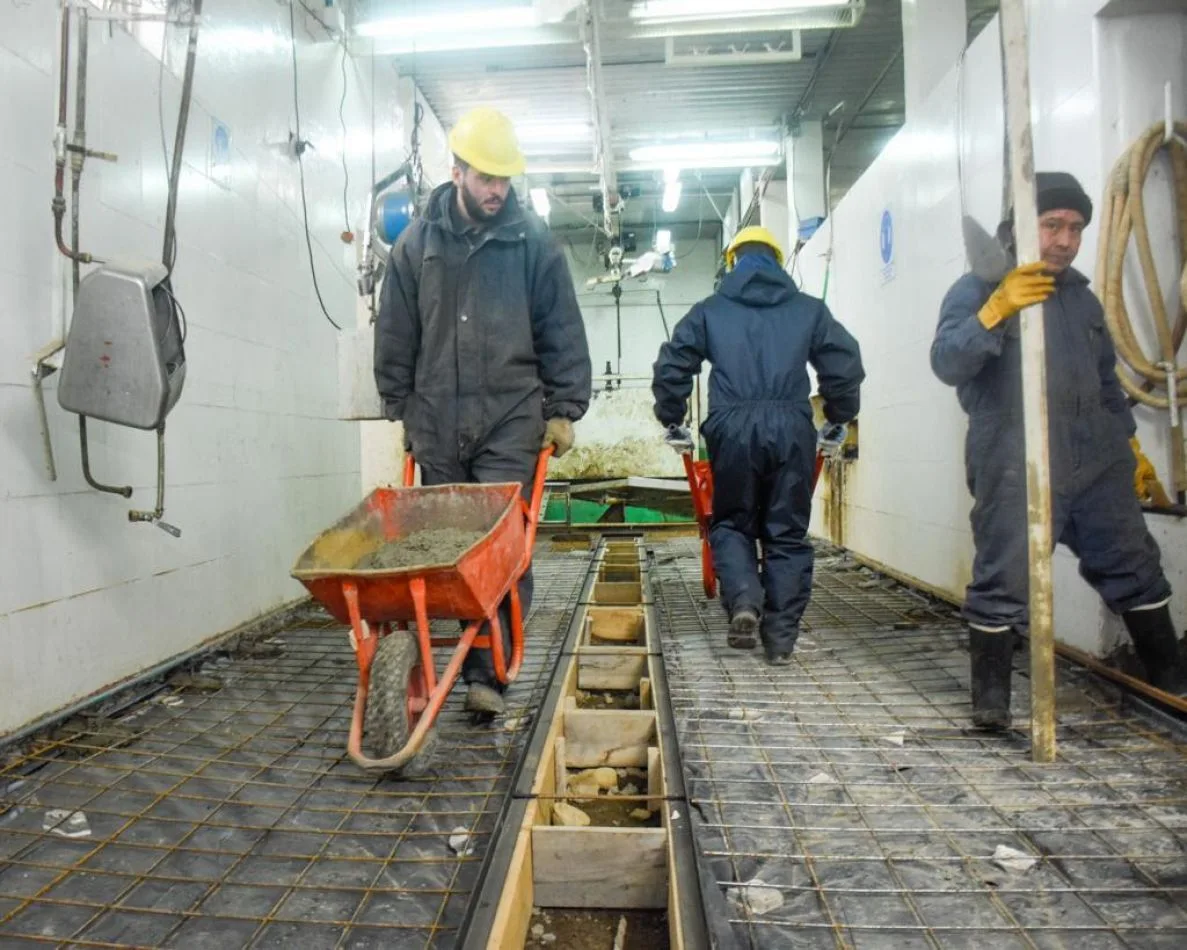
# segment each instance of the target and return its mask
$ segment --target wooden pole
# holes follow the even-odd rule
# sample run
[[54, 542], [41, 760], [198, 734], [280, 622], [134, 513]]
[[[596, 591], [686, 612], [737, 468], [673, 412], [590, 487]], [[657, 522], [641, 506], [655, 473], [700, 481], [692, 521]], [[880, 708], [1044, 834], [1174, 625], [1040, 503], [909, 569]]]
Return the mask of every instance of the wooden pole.
[[[1055, 759], [1055, 700], [1052, 555], [1053, 548], [1049, 468], [1047, 388], [1043, 310], [1041, 305], [1025, 309], [1021, 315], [1021, 362], [1027, 491], [1027, 523], [1030, 578], [1029, 621], [1032, 761], [1047, 764]], [[1005, 106], [1013, 200], [1014, 224], [1018, 264], [1033, 262], [1040, 258], [1030, 106], [1029, 53], [1026, 0], [1000, 0], [1000, 14], [1006, 83]]]

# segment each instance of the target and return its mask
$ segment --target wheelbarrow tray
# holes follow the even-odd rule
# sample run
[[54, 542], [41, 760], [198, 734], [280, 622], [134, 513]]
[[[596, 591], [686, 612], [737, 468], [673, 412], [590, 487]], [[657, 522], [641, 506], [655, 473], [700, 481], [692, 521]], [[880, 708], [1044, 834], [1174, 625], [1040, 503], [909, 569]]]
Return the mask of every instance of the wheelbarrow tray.
[[[425, 581], [427, 615], [435, 619], [475, 620], [492, 615], [509, 589], [525, 556], [525, 520], [522, 515], [519, 483], [376, 489], [357, 507], [317, 537], [301, 555], [291, 573], [340, 623], [351, 623], [343, 583], [350, 582], [357, 588], [360, 615], [370, 623], [413, 622], [417, 619], [410, 583], [418, 577]], [[483, 536], [451, 563], [418, 565], [397, 569], [354, 569], [361, 559], [387, 544], [420, 531], [437, 528], [483, 532]]]

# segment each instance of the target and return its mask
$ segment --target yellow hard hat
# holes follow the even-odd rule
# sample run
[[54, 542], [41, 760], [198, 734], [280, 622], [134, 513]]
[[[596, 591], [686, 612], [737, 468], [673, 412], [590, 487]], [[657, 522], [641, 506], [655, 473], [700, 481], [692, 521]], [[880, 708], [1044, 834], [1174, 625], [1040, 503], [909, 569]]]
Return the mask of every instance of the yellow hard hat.
[[522, 174], [525, 169], [525, 159], [519, 147], [512, 123], [504, 114], [490, 107], [477, 107], [465, 113], [449, 132], [448, 142], [452, 153], [479, 172], [496, 177], [510, 177]]
[[783, 250], [774, 235], [766, 227], [756, 226], [749, 226], [738, 231], [725, 251], [727, 269], [732, 270], [736, 264], [737, 249], [744, 244], [756, 243], [768, 246], [774, 251], [778, 263], [782, 268], [784, 261]]

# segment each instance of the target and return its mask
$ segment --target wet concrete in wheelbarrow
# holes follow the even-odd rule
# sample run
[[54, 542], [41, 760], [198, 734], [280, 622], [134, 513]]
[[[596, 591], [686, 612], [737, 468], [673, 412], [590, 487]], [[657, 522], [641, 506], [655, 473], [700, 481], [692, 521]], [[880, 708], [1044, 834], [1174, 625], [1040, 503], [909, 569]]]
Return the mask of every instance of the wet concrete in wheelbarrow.
[[442, 527], [418, 531], [386, 543], [363, 557], [353, 566], [353, 570], [404, 570], [415, 567], [433, 565], [448, 565], [457, 562], [466, 551], [484, 537], [485, 532], [466, 530], [449, 527]]
[[508, 693], [508, 716], [487, 727], [474, 727], [462, 711], [463, 690], [455, 689], [438, 720], [439, 739], [425, 776], [411, 781], [365, 775], [344, 754], [358, 670], [343, 627], [312, 607], [251, 650], [214, 651], [162, 681], [147, 698], [114, 710], [98, 709], [4, 753], [0, 770], [0, 947], [139, 945], [172, 948], [441, 948], [454, 946], [536, 708], [542, 700], [589, 567], [587, 554], [551, 554], [543, 544], [535, 562], [536, 593], [528, 625], [524, 669]]

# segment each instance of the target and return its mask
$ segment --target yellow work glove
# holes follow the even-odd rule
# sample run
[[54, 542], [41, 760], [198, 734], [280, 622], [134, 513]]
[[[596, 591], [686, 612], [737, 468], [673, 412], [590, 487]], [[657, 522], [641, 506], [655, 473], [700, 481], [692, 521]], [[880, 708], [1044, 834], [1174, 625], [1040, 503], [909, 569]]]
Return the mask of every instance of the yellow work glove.
[[1136, 462], [1134, 481], [1135, 492], [1140, 502], [1155, 504], [1161, 507], [1170, 505], [1170, 500], [1160, 482], [1155, 469], [1142, 450], [1138, 439], [1134, 437], [1129, 440]]
[[979, 312], [978, 319], [987, 330], [991, 330], [1026, 307], [1043, 303], [1054, 291], [1054, 277], [1043, 273], [1044, 263], [1040, 261], [1020, 266], [1006, 275]]
[[573, 446], [575, 439], [573, 423], [568, 418], [558, 418], [548, 420], [543, 440], [542, 447], [546, 448], [550, 446], [554, 447], [554, 456], [559, 458], [566, 454]]

